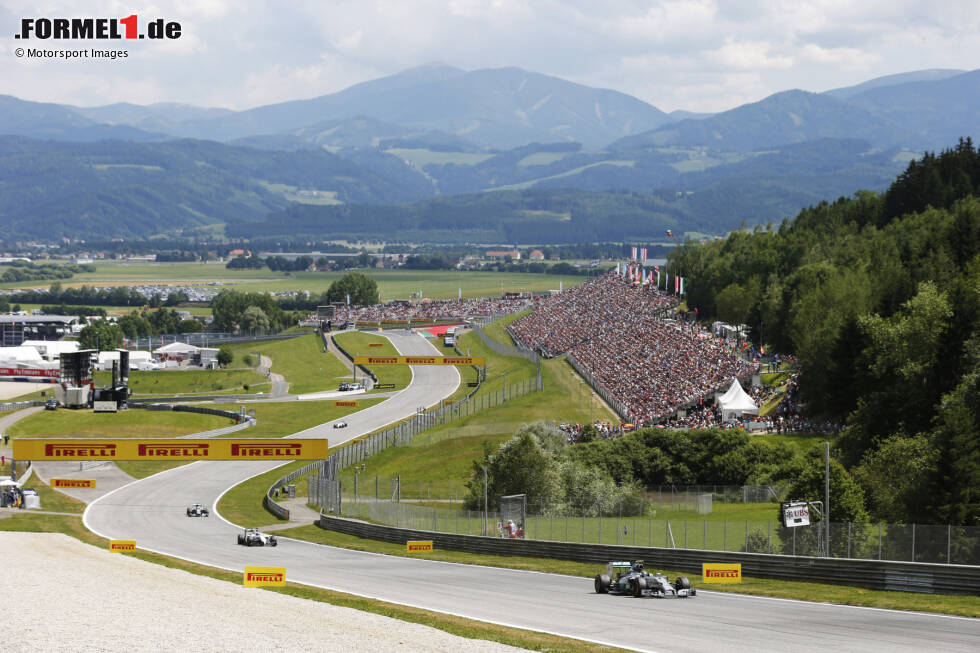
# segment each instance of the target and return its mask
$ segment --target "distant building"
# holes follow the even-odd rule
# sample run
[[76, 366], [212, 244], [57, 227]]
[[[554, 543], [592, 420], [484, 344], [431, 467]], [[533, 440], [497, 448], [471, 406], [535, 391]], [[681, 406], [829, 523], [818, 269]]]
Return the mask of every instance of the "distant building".
[[541, 251], [536, 249], [531, 251], [528, 257], [530, 261], [531, 260], [540, 261], [545, 259], [545, 254]]
[[506, 250], [502, 251], [486, 251], [485, 258], [493, 260], [503, 260], [508, 257], [512, 260], [521, 260], [521, 253], [517, 250]]

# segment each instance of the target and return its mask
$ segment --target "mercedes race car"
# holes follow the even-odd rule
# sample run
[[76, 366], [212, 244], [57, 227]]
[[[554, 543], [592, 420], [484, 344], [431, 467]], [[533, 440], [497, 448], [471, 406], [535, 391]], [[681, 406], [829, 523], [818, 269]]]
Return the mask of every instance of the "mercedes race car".
[[594, 582], [595, 591], [599, 594], [611, 593], [616, 594], [629, 594], [635, 597], [650, 596], [658, 598], [685, 598], [695, 596], [697, 591], [691, 587], [689, 579], [684, 576], [678, 577], [672, 585], [666, 577], [659, 573], [652, 574], [644, 570], [644, 566], [642, 560], [631, 562], [610, 562], [607, 566], [607, 573], [596, 575]]
[[345, 428], [348, 426], [347, 422], [343, 421], [338, 421], [333, 424], [333, 429]]
[[186, 515], [189, 517], [209, 517], [209, 510], [201, 504], [196, 503], [186, 509]]
[[263, 533], [260, 533], [258, 529], [251, 528], [245, 530], [244, 534], [238, 534], [238, 544], [246, 546], [277, 546], [277, 540], [275, 536]]

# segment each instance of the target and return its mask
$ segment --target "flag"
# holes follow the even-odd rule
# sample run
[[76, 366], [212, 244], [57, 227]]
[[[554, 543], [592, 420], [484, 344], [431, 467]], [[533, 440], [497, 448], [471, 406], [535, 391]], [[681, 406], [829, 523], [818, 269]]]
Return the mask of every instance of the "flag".
[[642, 248], [641, 251], [641, 259], [644, 263], [647, 259], [647, 248]]
[[559, 286], [559, 291], [562, 292], [563, 288], [563, 283], [560, 279]]
[[346, 295], [346, 303], [349, 308], [350, 305], [350, 295], [348, 292]]
[[675, 293], [679, 294], [680, 290], [680, 277], [678, 277], [675, 273]]
[[637, 246], [636, 248], [635, 246], [631, 248], [631, 259], [636, 261], [637, 257]]
[[682, 296], [684, 293], [684, 279], [682, 276], [680, 279], [680, 284], [679, 291]]
[[616, 272], [618, 276], [621, 276], [621, 264], [618, 262], [617, 261], [616, 268]]
[[655, 269], [657, 277], [657, 287], [659, 290], [660, 284], [660, 275], [659, 266], [656, 266]]
[[461, 301], [461, 286], [458, 291], [458, 297]]

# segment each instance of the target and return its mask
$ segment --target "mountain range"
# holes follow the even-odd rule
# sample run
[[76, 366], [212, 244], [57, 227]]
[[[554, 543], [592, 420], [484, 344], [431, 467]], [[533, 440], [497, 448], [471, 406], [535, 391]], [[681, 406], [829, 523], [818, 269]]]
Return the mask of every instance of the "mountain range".
[[236, 111], [166, 103], [143, 106], [123, 103], [86, 108], [0, 97], [0, 222], [11, 236], [71, 235], [84, 232], [132, 238], [233, 224], [240, 234], [297, 204], [334, 216], [337, 204], [409, 204], [432, 197], [492, 191], [543, 192], [574, 189], [592, 192], [610, 202], [609, 191], [653, 195], [677, 209], [674, 216], [680, 230], [720, 233], [746, 222], [761, 223], [790, 216], [807, 204], [867, 189], [883, 189], [910, 159], [924, 151], [953, 147], [959, 138], [974, 136], [980, 123], [980, 71], [924, 70], [873, 79], [855, 86], [816, 93], [791, 89], [717, 114], [666, 113], [634, 97], [515, 68], [466, 71], [446, 65], [429, 65], [356, 85], [334, 94]]

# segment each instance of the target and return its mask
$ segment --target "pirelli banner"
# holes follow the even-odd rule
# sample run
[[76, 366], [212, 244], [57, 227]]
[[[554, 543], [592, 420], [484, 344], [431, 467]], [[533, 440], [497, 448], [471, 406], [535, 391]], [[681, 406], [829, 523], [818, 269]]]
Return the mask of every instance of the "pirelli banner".
[[197, 460], [325, 460], [328, 456], [328, 441], [324, 439], [268, 439], [254, 438], [232, 439], [18, 439], [13, 442], [13, 457], [17, 460], [43, 461], [92, 460], [144, 461], [151, 460], [190, 461]]
[[703, 563], [702, 574], [704, 583], [741, 583], [742, 577], [740, 563]]
[[275, 586], [281, 587], [285, 586], [286, 568], [280, 567], [245, 566], [243, 576], [243, 585], [246, 587], [252, 587]]
[[91, 479], [50, 478], [50, 485], [52, 488], [63, 489], [96, 489], [96, 480]]
[[485, 357], [454, 357], [432, 356], [354, 356], [354, 363], [358, 365], [399, 365], [403, 364], [412, 365], [472, 365], [481, 366], [485, 365]]

